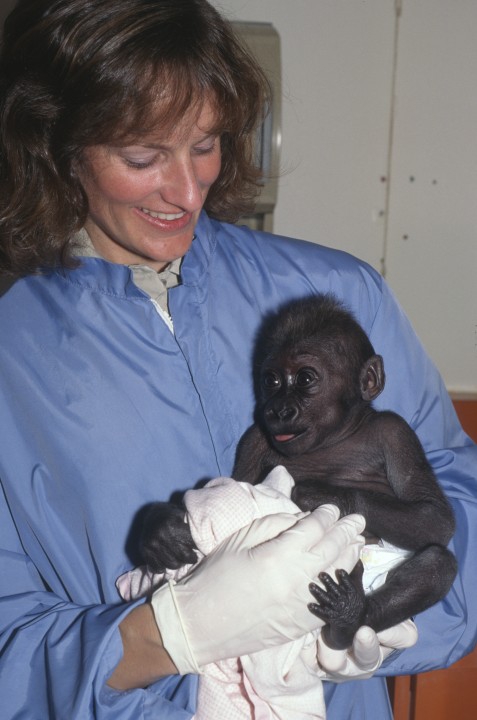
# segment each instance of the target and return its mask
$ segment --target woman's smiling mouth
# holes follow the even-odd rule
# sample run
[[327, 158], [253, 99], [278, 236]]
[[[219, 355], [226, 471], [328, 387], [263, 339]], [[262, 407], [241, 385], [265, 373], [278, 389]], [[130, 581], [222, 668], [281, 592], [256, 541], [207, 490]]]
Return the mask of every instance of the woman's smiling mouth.
[[155, 212], [146, 208], [141, 207], [140, 210], [144, 213], [154, 218], [163, 220], [170, 221], [176, 220], [182, 218], [186, 213], [183, 211], [176, 213]]

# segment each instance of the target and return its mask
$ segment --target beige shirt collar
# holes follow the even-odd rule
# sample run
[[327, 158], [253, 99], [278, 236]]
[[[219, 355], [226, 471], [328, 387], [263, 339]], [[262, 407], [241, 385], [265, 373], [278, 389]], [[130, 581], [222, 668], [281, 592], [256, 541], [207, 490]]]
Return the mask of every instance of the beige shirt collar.
[[[132, 272], [134, 281], [137, 286], [151, 297], [166, 312], [168, 312], [167, 294], [169, 289], [180, 284], [180, 266], [183, 258], [178, 258], [170, 263], [166, 268], [159, 272], [148, 266], [138, 264], [128, 265]], [[101, 257], [97, 252], [86, 230], [83, 229], [75, 235], [75, 255], [85, 257]]]

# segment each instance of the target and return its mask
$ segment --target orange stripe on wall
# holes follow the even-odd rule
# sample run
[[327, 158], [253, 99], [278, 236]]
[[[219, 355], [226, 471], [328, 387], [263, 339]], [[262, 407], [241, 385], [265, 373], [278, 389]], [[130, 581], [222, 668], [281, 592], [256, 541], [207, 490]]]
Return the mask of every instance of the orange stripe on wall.
[[453, 403], [461, 423], [467, 434], [477, 443], [477, 399], [464, 399], [454, 398]]

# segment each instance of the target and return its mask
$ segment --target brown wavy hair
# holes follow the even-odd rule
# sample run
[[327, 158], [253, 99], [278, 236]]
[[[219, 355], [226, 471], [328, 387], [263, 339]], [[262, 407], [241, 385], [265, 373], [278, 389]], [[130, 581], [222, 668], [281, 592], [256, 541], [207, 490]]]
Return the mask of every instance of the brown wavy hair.
[[84, 225], [89, 206], [76, 172], [86, 146], [136, 141], [158, 127], [166, 133], [193, 107], [199, 112], [205, 97], [212, 102], [216, 113], [216, 128], [221, 137], [222, 165], [220, 175], [210, 190], [204, 207], [212, 217], [232, 222], [251, 209], [260, 180], [253, 149], [254, 131], [263, 118], [269, 96], [269, 86], [259, 67], [235, 36], [229, 25], [206, 0], [21, 0], [6, 20], [0, 55], [0, 270], [17, 276], [56, 266], [72, 267], [72, 235]]

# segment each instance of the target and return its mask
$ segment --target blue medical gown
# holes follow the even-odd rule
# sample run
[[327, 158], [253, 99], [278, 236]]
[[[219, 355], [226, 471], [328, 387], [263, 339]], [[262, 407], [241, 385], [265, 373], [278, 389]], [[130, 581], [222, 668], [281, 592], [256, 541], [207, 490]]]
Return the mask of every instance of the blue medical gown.
[[[18, 280], [0, 300], [0, 476], [3, 492], [0, 507], [0, 690], [2, 718], [136, 720], [189, 718], [194, 710], [197, 677], [169, 677], [147, 689], [120, 693], [105, 685], [122, 652], [118, 624], [132, 606], [121, 603], [115, 587], [115, 578], [135, 564], [140, 508], [211, 477], [231, 474], [237, 442], [253, 418], [251, 358], [254, 337], [263, 314], [289, 298], [319, 291], [332, 291], [347, 302], [384, 358], [388, 384], [377, 405], [400, 412], [416, 430], [455, 509], [458, 529], [453, 545], [460, 561], [460, 573], [447, 599], [418, 618], [420, 637], [417, 646], [398, 655], [380, 674], [411, 673], [451, 663], [473, 647], [476, 639], [477, 603], [475, 593], [477, 554], [476, 449], [462, 431], [437, 373], [378, 273], [349, 255], [315, 245], [214, 222], [202, 215], [192, 247], [183, 261], [181, 285], [169, 292], [175, 335], [171, 333], [148, 298], [133, 282], [129, 268], [88, 257], [78, 268]], [[326, 686], [329, 720], [385, 720], [390, 714], [383, 676], [368, 681]]]

